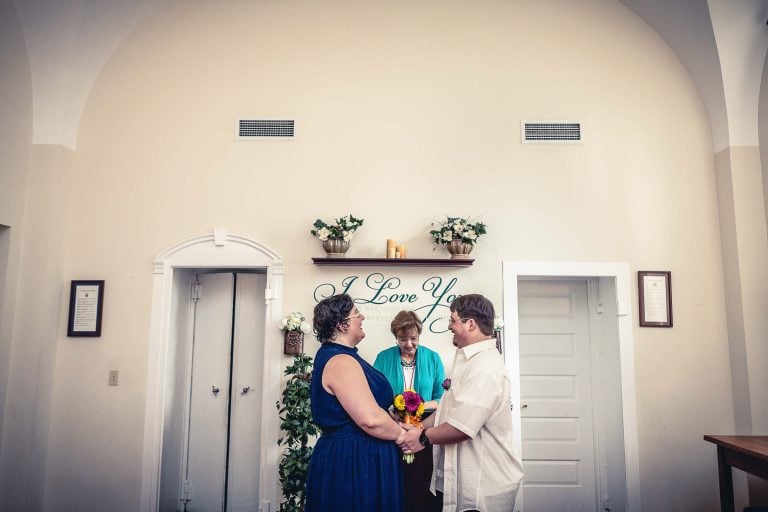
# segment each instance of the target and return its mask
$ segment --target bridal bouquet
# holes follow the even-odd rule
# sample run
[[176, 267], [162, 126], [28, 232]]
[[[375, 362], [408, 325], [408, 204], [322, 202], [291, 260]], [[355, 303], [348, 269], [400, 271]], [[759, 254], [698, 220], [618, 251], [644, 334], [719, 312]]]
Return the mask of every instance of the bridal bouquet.
[[[395, 396], [393, 402], [393, 407], [395, 412], [400, 418], [402, 422], [411, 425], [421, 428], [421, 419], [425, 409], [423, 398], [412, 389], [405, 389], [403, 393]], [[403, 457], [406, 463], [412, 463], [414, 459], [414, 454], [404, 454]]]

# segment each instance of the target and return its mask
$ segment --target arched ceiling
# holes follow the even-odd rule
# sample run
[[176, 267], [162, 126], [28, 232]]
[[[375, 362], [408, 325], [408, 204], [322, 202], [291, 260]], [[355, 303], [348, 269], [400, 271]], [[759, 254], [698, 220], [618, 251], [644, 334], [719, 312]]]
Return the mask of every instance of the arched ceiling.
[[768, 44], [768, 28], [766, 24], [768, 13], [768, 3], [763, 0], [742, 0], [735, 2], [728, 0], [621, 0], [662, 37], [685, 65], [701, 95], [709, 116], [713, 135], [714, 150], [719, 151], [729, 146], [758, 146], [757, 120], [760, 85]]
[[169, 0], [14, 0], [30, 60], [33, 92], [33, 144], [59, 144], [75, 150], [80, 119], [92, 87], [104, 66], [120, 43], [159, 7]]
[[[619, 0], [632, 10], [663, 38], [685, 65], [701, 95], [711, 121], [714, 151], [733, 145], [757, 146], [757, 109], [760, 85], [768, 43], [768, 29], [765, 22], [768, 11], [768, 2], [760, 0]], [[13, 0], [23, 32], [31, 64], [33, 91], [33, 143], [38, 144], [60, 144], [75, 150], [80, 119], [92, 86], [115, 50], [130, 33], [168, 0]]]

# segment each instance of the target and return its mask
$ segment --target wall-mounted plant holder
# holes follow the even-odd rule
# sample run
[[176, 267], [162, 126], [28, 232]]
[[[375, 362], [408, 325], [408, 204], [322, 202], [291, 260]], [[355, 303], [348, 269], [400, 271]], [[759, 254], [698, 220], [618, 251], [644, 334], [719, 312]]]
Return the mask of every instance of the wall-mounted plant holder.
[[303, 347], [304, 333], [300, 331], [284, 331], [284, 354], [289, 355], [297, 355], [303, 353]]

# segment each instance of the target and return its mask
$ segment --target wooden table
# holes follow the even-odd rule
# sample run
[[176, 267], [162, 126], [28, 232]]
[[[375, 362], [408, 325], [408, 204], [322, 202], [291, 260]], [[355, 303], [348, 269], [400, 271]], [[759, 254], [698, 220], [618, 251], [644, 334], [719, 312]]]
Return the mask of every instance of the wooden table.
[[732, 466], [764, 479], [768, 480], [768, 436], [740, 436], [718, 435], [705, 435], [703, 439], [717, 445], [718, 466], [721, 510], [723, 512], [735, 512], [733, 488]]

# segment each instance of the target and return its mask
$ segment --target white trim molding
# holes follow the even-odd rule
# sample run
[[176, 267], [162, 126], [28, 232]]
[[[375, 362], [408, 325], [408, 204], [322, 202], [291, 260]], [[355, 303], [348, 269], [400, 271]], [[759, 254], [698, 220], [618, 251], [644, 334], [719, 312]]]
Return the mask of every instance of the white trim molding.
[[[505, 345], [504, 349], [506, 366], [513, 380], [518, 380], [513, 390], [512, 402], [520, 405], [520, 386], [518, 292], [518, 279], [522, 277], [606, 277], [615, 279], [617, 307], [617, 323], [619, 338], [624, 438], [624, 449], [626, 473], [627, 512], [640, 512], [641, 508], [637, 424], [634, 346], [632, 329], [630, 269], [628, 263], [585, 263], [563, 262], [507, 261], [502, 263], [505, 331]], [[515, 426], [515, 448], [520, 454], [522, 445], [520, 407], [515, 407], [513, 411]]]
[[[208, 234], [191, 238], [178, 243], [161, 252], [153, 262], [153, 293], [148, 352], [146, 398], [140, 511], [145, 512], [157, 512], [159, 504], [163, 430], [165, 404], [167, 363], [171, 332], [171, 311], [174, 269], [197, 268], [214, 269], [261, 269], [267, 272], [266, 294], [264, 363], [262, 389], [265, 397], [279, 396], [281, 377], [279, 363], [282, 359], [280, 331], [273, 327], [278, 324], [282, 315], [283, 281], [283, 261], [279, 255], [262, 244], [246, 237], [230, 234], [220, 228]], [[259, 477], [259, 494], [262, 502], [278, 503], [278, 483], [277, 478], [279, 454], [277, 443], [279, 425], [271, 397], [262, 401], [261, 473]]]

